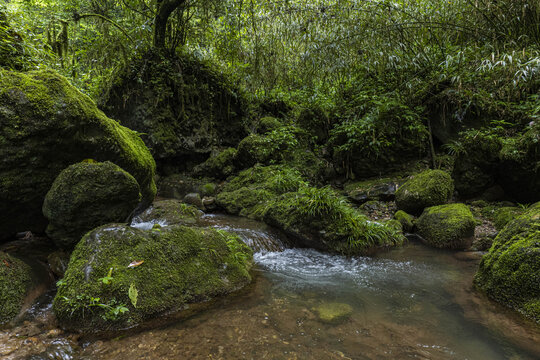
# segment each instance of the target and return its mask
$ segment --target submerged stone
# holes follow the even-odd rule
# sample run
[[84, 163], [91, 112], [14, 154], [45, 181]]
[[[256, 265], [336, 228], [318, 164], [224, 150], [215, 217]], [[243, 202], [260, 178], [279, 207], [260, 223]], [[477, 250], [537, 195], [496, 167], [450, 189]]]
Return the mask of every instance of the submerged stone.
[[32, 284], [32, 268], [24, 262], [4, 252], [0, 252], [0, 325], [1, 325], [15, 318], [20, 312], [24, 302], [27, 292]]
[[336, 324], [344, 321], [350, 317], [353, 312], [353, 308], [349, 304], [333, 302], [326, 303], [322, 303], [313, 309], [317, 314], [320, 321], [331, 324]]
[[426, 208], [415, 224], [419, 234], [423, 238], [427, 244], [437, 248], [464, 249], [468, 248], [471, 244], [473, 239], [476, 222], [471, 212], [467, 206], [463, 204], [448, 204]]
[[412, 177], [396, 191], [396, 203], [399, 209], [415, 215], [421, 213], [424, 208], [444, 204], [451, 198], [454, 188], [452, 179], [448, 173], [440, 170], [427, 170]]
[[137, 206], [140, 201], [140, 191], [138, 183], [130, 174], [111, 162], [98, 163], [82, 162], [71, 166], [61, 172], [54, 182], [46, 196], [43, 206], [43, 213], [49, 222], [46, 232], [59, 248], [72, 249], [85, 233], [100, 225], [112, 222], [126, 222]]
[[53, 310], [61, 325], [70, 329], [93, 331], [131, 327], [147, 319], [167, 313], [185, 310], [192, 304], [202, 303], [240, 289], [251, 281], [249, 271], [252, 264], [252, 251], [236, 236], [221, 230], [180, 226], [158, 227], [147, 231], [119, 224], [109, 224], [89, 232], [79, 243], [73, 252], [64, 278], [58, 287], [58, 292], [53, 303]]
[[488, 253], [483, 257], [474, 280], [475, 285], [491, 298], [504, 305], [514, 309], [540, 324], [540, 203], [536, 203], [522, 215], [509, 222], [500, 232], [495, 239]]
[[71, 86], [65, 78], [50, 70], [22, 73], [0, 70], [0, 160], [0, 176], [1, 180], [0, 193], [0, 239], [22, 231], [44, 232], [47, 222], [42, 213], [43, 201], [53, 182], [62, 170], [75, 163], [88, 159], [113, 162], [133, 176], [140, 186], [142, 197], [142, 206], [147, 206], [152, 202], [156, 192], [154, 180], [155, 164], [151, 154], [137, 134], [105, 116], [95, 105], [91, 99]]

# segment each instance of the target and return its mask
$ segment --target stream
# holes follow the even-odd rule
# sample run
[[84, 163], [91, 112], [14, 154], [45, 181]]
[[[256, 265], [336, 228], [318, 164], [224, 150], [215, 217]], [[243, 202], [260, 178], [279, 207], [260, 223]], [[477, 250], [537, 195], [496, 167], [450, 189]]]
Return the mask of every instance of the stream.
[[[374, 257], [347, 257], [325, 254], [309, 249], [293, 249], [288, 247], [286, 237], [279, 232], [255, 221], [223, 215], [204, 215], [203, 224], [235, 232], [255, 251], [254, 282], [237, 295], [218, 300], [210, 309], [186, 319], [162, 319], [151, 327], [129, 331], [105, 339], [66, 333], [56, 327], [51, 313], [52, 289], [37, 301], [15, 327], [0, 331], [0, 359], [249, 359], [491, 359], [531, 360], [540, 358], [540, 328], [472, 290], [472, 280], [480, 258], [478, 254], [435, 250], [412, 241], [401, 248], [378, 254]], [[351, 311], [337, 322], [322, 321], [317, 309], [321, 307], [345, 307]]]

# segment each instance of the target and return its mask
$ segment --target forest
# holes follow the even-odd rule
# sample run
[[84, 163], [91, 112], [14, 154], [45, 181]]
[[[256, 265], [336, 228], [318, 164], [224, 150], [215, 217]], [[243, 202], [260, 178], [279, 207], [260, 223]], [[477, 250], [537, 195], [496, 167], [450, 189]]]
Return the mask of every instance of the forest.
[[11, 359], [403, 359], [538, 359], [540, 352], [540, 3], [536, 0], [5, 0], [0, 6], [0, 358]]

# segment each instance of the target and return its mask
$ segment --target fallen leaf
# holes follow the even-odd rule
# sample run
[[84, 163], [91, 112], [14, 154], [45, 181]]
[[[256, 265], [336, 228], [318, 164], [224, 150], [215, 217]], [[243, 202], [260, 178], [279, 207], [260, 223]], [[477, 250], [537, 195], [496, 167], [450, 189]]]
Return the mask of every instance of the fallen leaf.
[[10, 267], [10, 264], [5, 260], [3, 260], [4, 263], [6, 267]]
[[143, 262], [144, 264], [144, 260], [140, 260], [142, 261], [135, 261], [131, 262], [128, 266], [128, 268], [132, 268], [140, 266]]

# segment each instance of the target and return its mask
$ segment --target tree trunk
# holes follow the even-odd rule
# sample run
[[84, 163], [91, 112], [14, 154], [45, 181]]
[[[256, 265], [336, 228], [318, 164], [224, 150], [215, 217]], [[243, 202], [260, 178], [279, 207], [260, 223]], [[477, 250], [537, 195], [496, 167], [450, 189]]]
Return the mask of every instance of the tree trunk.
[[183, 4], [184, 4], [186, 0], [157, 0], [157, 8], [156, 15], [154, 21], [154, 34], [153, 43], [154, 47], [161, 49], [165, 47], [166, 29], [168, 20], [173, 11]]

